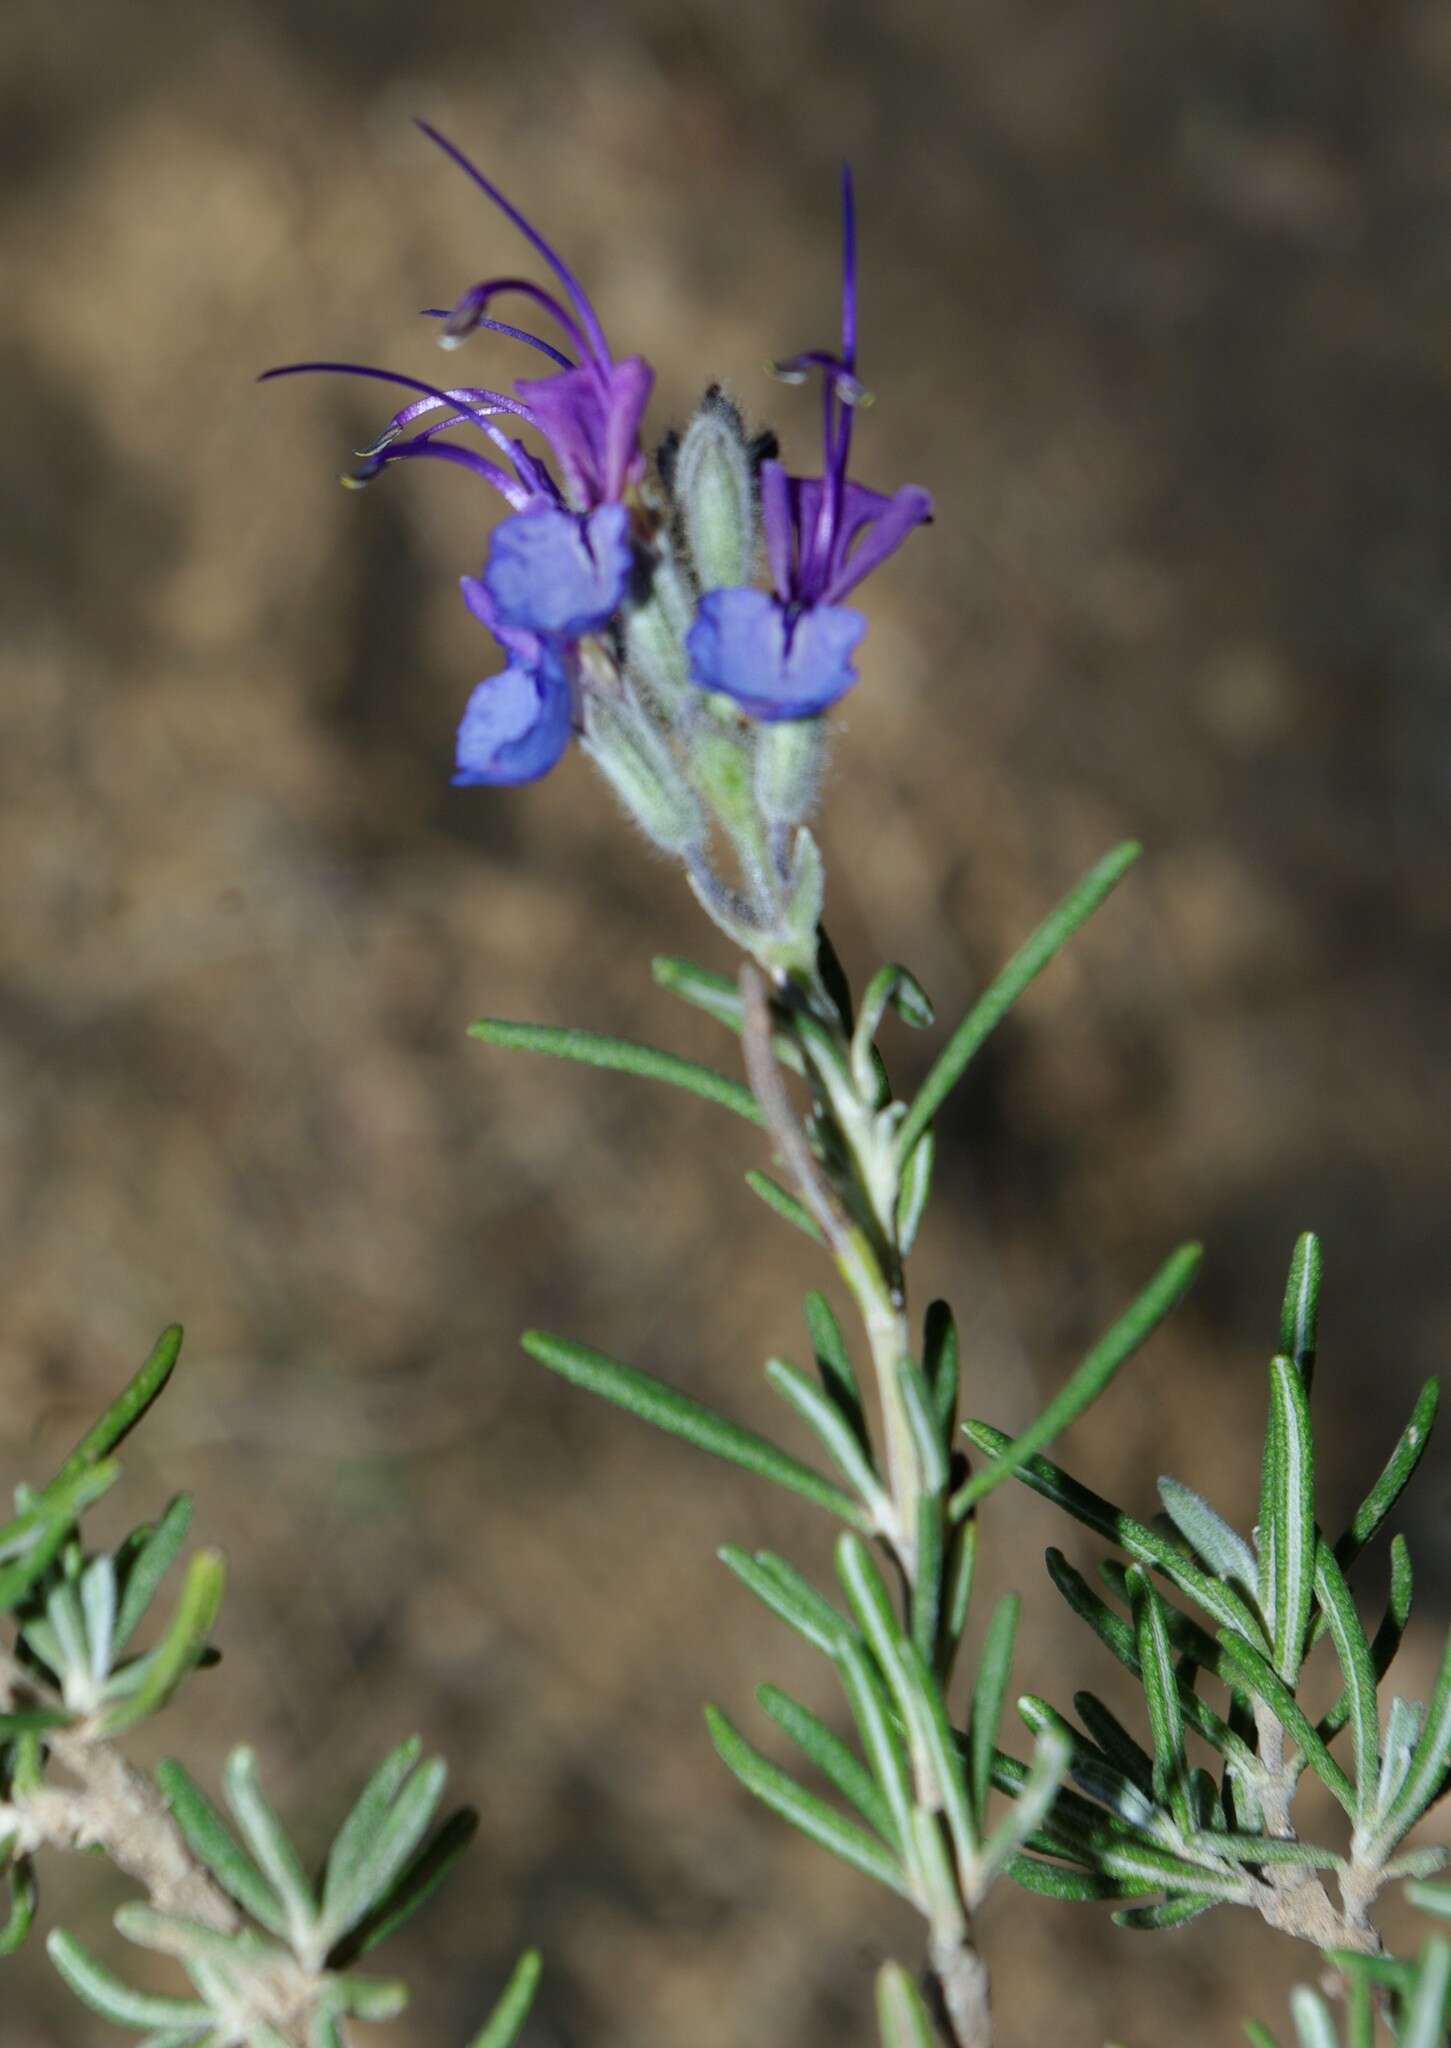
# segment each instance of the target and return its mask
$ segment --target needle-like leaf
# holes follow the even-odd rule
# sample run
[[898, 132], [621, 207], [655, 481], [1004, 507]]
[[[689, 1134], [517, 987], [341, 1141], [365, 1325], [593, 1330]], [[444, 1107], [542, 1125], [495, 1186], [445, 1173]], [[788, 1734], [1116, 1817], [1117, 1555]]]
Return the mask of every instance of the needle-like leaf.
[[529, 1051], [666, 1083], [728, 1109], [748, 1122], [763, 1125], [764, 1117], [748, 1087], [704, 1065], [675, 1054], [625, 1039], [582, 1030], [483, 1018], [469, 1026], [470, 1037], [503, 1048]]
[[1065, 897], [973, 1005], [939, 1055], [909, 1111], [898, 1137], [901, 1156], [907, 1156], [941, 1107], [981, 1045], [1041, 971], [1107, 897], [1142, 850], [1135, 842], [1124, 842], [1099, 861]]
[[754, 1796], [832, 1853], [894, 1891], [908, 1897], [908, 1889], [896, 1860], [869, 1834], [813, 1795], [755, 1750], [716, 1707], [706, 1707], [706, 1718], [712, 1741], [723, 1762]]
[[[1099, 1397], [1113, 1377], [1182, 1298], [1202, 1257], [1202, 1247], [1189, 1243], [1173, 1254], [1139, 1297], [1094, 1346], [1032, 1424], [1001, 1449], [993, 1463], [981, 1467], [951, 1496], [950, 1511], [956, 1517], [966, 1512], [1003, 1481], [1022, 1471], [1030, 1459]], [[981, 1437], [970, 1431], [980, 1448], [986, 1448]]]
[[861, 1504], [828, 1480], [754, 1432], [724, 1418], [687, 1395], [648, 1374], [578, 1344], [542, 1331], [527, 1331], [520, 1340], [526, 1352], [568, 1380], [599, 1395], [665, 1431], [805, 1497], [857, 1527], [869, 1527], [869, 1517]]
[[522, 2030], [533, 2002], [542, 1970], [541, 1958], [537, 1950], [529, 1949], [521, 1956], [490, 2018], [471, 2044], [471, 2048], [511, 2048]]

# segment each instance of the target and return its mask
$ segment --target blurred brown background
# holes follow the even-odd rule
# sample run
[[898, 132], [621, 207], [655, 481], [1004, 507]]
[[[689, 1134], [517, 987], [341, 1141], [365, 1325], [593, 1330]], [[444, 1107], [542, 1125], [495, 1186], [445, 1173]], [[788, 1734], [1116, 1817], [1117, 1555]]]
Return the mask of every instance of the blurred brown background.
[[[825, 825], [834, 930], [858, 974], [891, 953], [917, 965], [949, 1020], [1084, 864], [1131, 831], [1150, 858], [983, 1057], [944, 1122], [945, 1162], [918, 1283], [959, 1303], [978, 1413], [1019, 1421], [1179, 1238], [1202, 1234], [1210, 1256], [1192, 1302], [1064, 1453], [1143, 1512], [1167, 1467], [1249, 1518], [1262, 1387], [1285, 1261], [1301, 1226], [1326, 1236], [1326, 1514], [1367, 1479], [1450, 1333], [1445, 1187], [1451, 597], [1443, 512], [1451, 450], [1451, 15], [1430, 0], [915, 0], [558, 0], [548, 12], [441, 0], [11, 5], [0, 15], [5, 523], [0, 759], [1, 1474], [44, 1468], [174, 1314], [189, 1324], [184, 1374], [134, 1449], [112, 1527], [185, 1486], [233, 1565], [223, 1667], [159, 1733], [207, 1773], [244, 1736], [311, 1847], [383, 1745], [418, 1727], [485, 1818], [469, 1872], [394, 1951], [420, 1992], [394, 2043], [462, 2044], [526, 1938], [548, 1948], [539, 2048], [869, 2042], [869, 1977], [884, 1947], [915, 1955], [914, 1925], [747, 1804], [708, 1756], [698, 1702], [716, 1696], [759, 1733], [749, 1685], [767, 1674], [825, 1704], [826, 1680], [711, 1557], [728, 1536], [827, 1561], [824, 1526], [554, 1383], [515, 1348], [531, 1321], [584, 1337], [777, 1428], [758, 1368], [770, 1348], [798, 1353], [802, 1254], [740, 1186], [753, 1139], [705, 1107], [469, 1045], [462, 1026], [480, 1011], [595, 1024], [707, 1052], [712, 1033], [649, 986], [653, 949], [725, 960], [668, 867], [639, 848], [579, 759], [522, 793], [450, 790], [452, 726], [485, 657], [454, 580], [480, 562], [492, 501], [466, 477], [406, 472], [348, 499], [333, 478], [390, 408], [356, 386], [254, 387], [265, 363], [333, 353], [439, 374], [416, 309], [522, 260], [509, 230], [407, 124], [420, 111], [456, 135], [578, 263], [618, 346], [654, 357], [661, 430], [717, 375], [809, 460], [816, 410], [758, 366], [833, 331], [836, 162], [856, 164], [864, 232], [864, 477], [929, 484], [941, 516], [874, 585], [867, 679], [841, 715]], [[1231, 2041], [1242, 2009], [1273, 2019], [1307, 1959], [1223, 1915], [1152, 1942], [1012, 1893], [987, 1918], [1007, 2043]], [[1066, 1532], [1032, 1500], [996, 1498], [989, 1526], [1030, 1606], [1025, 1683], [1112, 1682], [1056, 1609], [1036, 1556]], [[3, 1978], [4, 2048], [94, 2048], [115, 2037], [56, 1990], [38, 1945]], [[1444, 1446], [1411, 1511], [1427, 1625], [1404, 1661], [1424, 1684], [1447, 1603]], [[105, 1874], [77, 1867], [52, 1882], [46, 1910], [105, 1943]], [[530, 367], [481, 341], [477, 375]]]

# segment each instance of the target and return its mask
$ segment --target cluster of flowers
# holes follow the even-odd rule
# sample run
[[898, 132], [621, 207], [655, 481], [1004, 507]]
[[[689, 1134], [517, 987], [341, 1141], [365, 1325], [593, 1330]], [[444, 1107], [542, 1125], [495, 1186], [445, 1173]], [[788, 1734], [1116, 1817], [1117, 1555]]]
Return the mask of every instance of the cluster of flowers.
[[[519, 784], [547, 774], [576, 736], [623, 710], [634, 723], [626, 743], [647, 757], [653, 744], [725, 697], [754, 721], [813, 719], [851, 687], [865, 619], [843, 601], [932, 509], [928, 493], [910, 485], [883, 496], [848, 477], [853, 410], [866, 396], [856, 374], [855, 232], [850, 172], [843, 172], [843, 289], [840, 351], [808, 350], [776, 366], [792, 382], [820, 372], [825, 410], [822, 475], [795, 477], [775, 457], [771, 436], [749, 444], [735, 408], [713, 388], [687, 432], [652, 471], [639, 440], [654, 374], [643, 356], [613, 357], [593, 306], [573, 272], [491, 181], [444, 136], [418, 124], [514, 224], [554, 275], [557, 290], [513, 275], [485, 278], [437, 316], [446, 349], [484, 328], [528, 346], [552, 365], [548, 373], [516, 380], [513, 395], [474, 385], [448, 389], [367, 365], [329, 361], [284, 365], [267, 376], [326, 371], [390, 382], [417, 394], [390, 422], [349, 482], [364, 484], [395, 462], [424, 457], [460, 464], [490, 483], [510, 509], [493, 531], [482, 575], [462, 578], [464, 601], [505, 652], [506, 666], [473, 689], [458, 734], [456, 783]], [[488, 308], [507, 295], [529, 301], [552, 326], [559, 343], [489, 316]], [[518, 437], [527, 428], [546, 446], [554, 467]], [[763, 543], [771, 589], [752, 585]]]

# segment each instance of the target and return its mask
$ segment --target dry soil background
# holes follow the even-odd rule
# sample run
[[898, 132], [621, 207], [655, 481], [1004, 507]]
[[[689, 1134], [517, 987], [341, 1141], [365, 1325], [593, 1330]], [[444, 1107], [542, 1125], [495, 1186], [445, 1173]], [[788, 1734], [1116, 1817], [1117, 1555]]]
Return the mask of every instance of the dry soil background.
[[[953, 1013], [1087, 861], [1130, 830], [1151, 848], [1144, 868], [994, 1043], [943, 1123], [942, 1197], [919, 1263], [961, 1306], [977, 1410], [1019, 1420], [1177, 1239], [1202, 1234], [1209, 1261], [1192, 1303], [1073, 1442], [1070, 1462], [1147, 1510], [1155, 1471], [1178, 1470], [1243, 1517], [1283, 1262], [1306, 1223], [1327, 1239], [1326, 1496], [1343, 1505], [1451, 1336], [1445, 1241], [1451, 625], [1444, 503], [1451, 445], [1451, 11], [1431, 0], [897, 0], [557, 0], [550, 10], [433, 0], [11, 2], [0, 15], [5, 636], [0, 654], [0, 1473], [43, 1466], [175, 1314], [189, 1324], [185, 1374], [132, 1455], [126, 1508], [189, 1486], [233, 1566], [223, 1666], [159, 1732], [206, 1771], [243, 1735], [311, 1844], [382, 1745], [418, 1727], [485, 1815], [470, 1873], [399, 1948], [421, 1994], [391, 2043], [462, 2043], [524, 1939], [548, 1948], [539, 2048], [865, 2044], [874, 1960], [916, 1934], [858, 1881], [753, 1812], [708, 1757], [697, 1703], [713, 1695], [750, 1720], [749, 1683], [767, 1673], [824, 1701], [822, 1681], [711, 1558], [727, 1535], [825, 1554], [821, 1527], [552, 1382], [515, 1348], [528, 1322], [582, 1335], [763, 1422], [762, 1357], [797, 1347], [801, 1257], [740, 1186], [754, 1145], [703, 1107], [481, 1050], [461, 1030], [480, 1011], [584, 1022], [704, 1049], [709, 1033], [650, 989], [653, 949], [721, 957], [668, 869], [637, 847], [578, 759], [531, 792], [451, 791], [450, 733], [483, 654], [454, 582], [480, 562], [490, 506], [466, 477], [398, 473], [357, 499], [333, 479], [383, 410], [352, 388], [253, 386], [268, 361], [335, 353], [436, 371], [416, 310], [521, 257], [506, 227], [407, 124], [420, 111], [455, 133], [577, 260], [619, 345], [658, 362], [661, 429], [715, 376], [809, 451], [815, 410], [759, 373], [765, 358], [831, 334], [836, 162], [854, 159], [864, 220], [865, 476], [930, 485], [941, 516], [876, 583], [867, 678], [839, 719], [826, 825], [836, 936], [858, 971], [900, 954]], [[1007, 2043], [1228, 2042], [1243, 2007], [1273, 2018], [1301, 1959], [1222, 1916], [1152, 1942], [1013, 1895], [988, 1915]], [[1068, 1641], [1036, 1556], [1063, 1532], [1034, 1502], [995, 1498], [990, 1525], [1031, 1610], [1023, 1678], [1045, 1687]], [[97, 2048], [114, 2037], [56, 1991], [37, 1945], [0, 1984], [3, 2048]], [[1427, 1626], [1406, 1661], [1424, 1681], [1447, 1602], [1445, 1447], [1413, 1513]], [[52, 1885], [46, 1908], [105, 1941], [105, 1873], [78, 1867]]]

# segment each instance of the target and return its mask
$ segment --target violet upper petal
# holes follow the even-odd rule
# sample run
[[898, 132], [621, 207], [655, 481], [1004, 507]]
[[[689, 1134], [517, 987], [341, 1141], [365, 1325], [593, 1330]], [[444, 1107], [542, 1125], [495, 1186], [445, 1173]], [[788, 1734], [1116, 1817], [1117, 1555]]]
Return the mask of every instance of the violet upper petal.
[[482, 581], [497, 619], [505, 627], [542, 636], [573, 639], [602, 627], [622, 601], [633, 567], [628, 514], [622, 505], [607, 503], [583, 519], [551, 508], [535, 508], [504, 520], [494, 531]]
[[479, 683], [471, 693], [458, 731], [455, 786], [519, 784], [539, 779], [555, 766], [567, 746], [571, 728], [569, 687], [562, 663], [555, 651], [547, 650], [537, 667], [513, 661], [501, 672]]
[[728, 694], [753, 716], [768, 721], [806, 717], [821, 711], [845, 693], [857, 679], [850, 657], [867, 628], [863, 615], [846, 607], [818, 606], [802, 610], [793, 618], [776, 598], [749, 587], [708, 592], [701, 600], [686, 642], [693, 680], [702, 687]]
[[608, 366], [591, 363], [549, 377], [517, 379], [515, 387], [553, 451], [563, 472], [570, 501], [581, 511], [620, 497], [644, 466], [638, 447], [640, 425], [653, 383], [653, 371], [638, 355]]
[[[911, 485], [900, 487], [880, 512], [844, 532], [840, 544], [834, 552], [833, 574], [823, 596], [832, 605], [851, 591], [901, 544], [913, 527], [931, 521], [934, 501], [926, 490]], [[853, 531], [861, 535], [847, 552]]]

